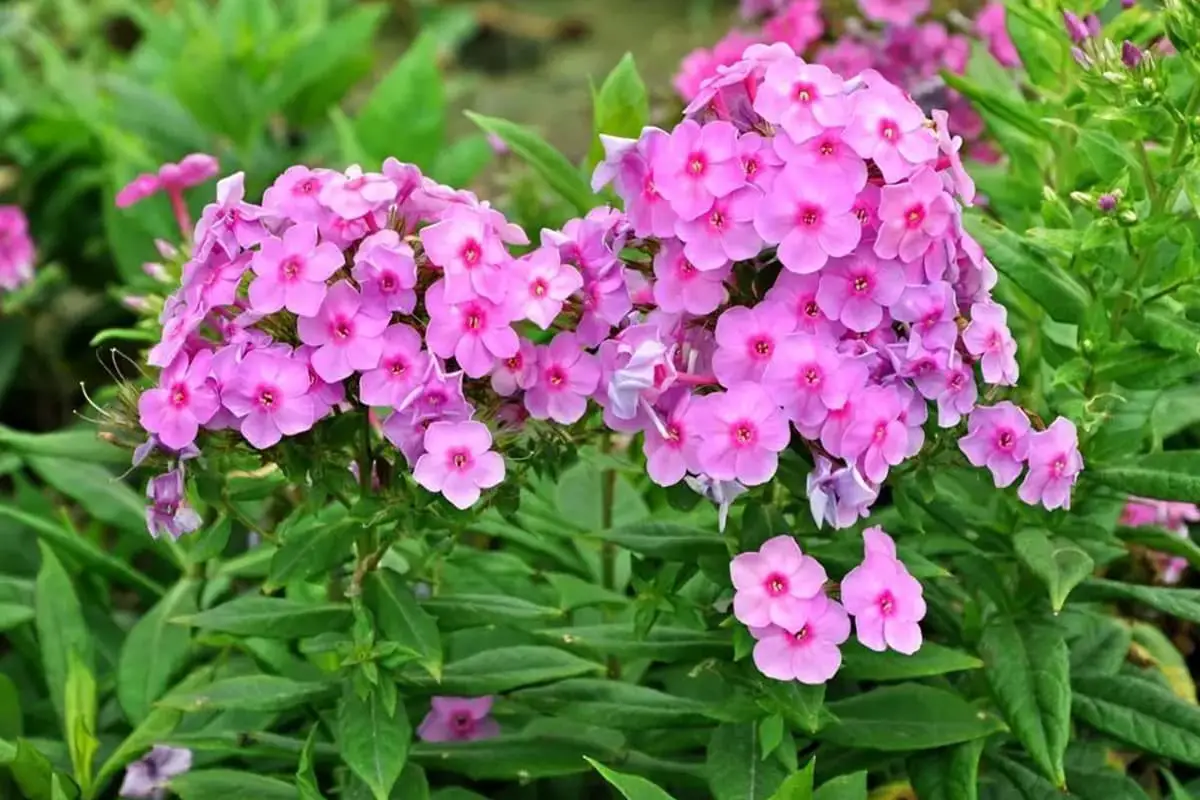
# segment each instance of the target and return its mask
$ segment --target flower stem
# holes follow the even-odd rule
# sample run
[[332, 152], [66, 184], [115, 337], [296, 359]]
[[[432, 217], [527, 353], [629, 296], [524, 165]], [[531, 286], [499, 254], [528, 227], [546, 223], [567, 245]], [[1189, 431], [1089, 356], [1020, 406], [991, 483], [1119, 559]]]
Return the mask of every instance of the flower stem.
[[[613, 509], [615, 500], [616, 472], [609, 467], [602, 473], [601, 486], [601, 523], [603, 531], [611, 529], [613, 521]], [[618, 553], [615, 543], [605, 540], [602, 546], [601, 560], [602, 582], [604, 588], [610, 591], [616, 591], [616, 561]], [[620, 660], [614, 655], [610, 655], [607, 660], [607, 676], [612, 679], [619, 679], [621, 672]], [[606, 436], [602, 448], [607, 454], [611, 443], [609, 438]]]
[[177, 187], [169, 187], [167, 191], [174, 216], [180, 230], [182, 240], [188, 241], [192, 234], [192, 224], [189, 211], [183, 197], [182, 190]]

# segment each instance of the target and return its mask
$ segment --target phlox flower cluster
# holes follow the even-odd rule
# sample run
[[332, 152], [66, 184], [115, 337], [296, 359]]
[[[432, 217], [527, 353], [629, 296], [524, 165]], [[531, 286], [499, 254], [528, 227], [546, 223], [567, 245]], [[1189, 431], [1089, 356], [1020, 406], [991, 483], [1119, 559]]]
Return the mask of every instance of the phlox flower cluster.
[[19, 207], [12, 205], [0, 205], [0, 290], [11, 292], [32, 281], [35, 258], [35, 251], [33, 243], [29, 235], [27, 218]]
[[840, 647], [850, 636], [852, 617], [857, 639], [865, 647], [880, 652], [891, 649], [909, 656], [920, 648], [923, 638], [919, 624], [926, 612], [922, 587], [897, 557], [894, 541], [880, 527], [864, 530], [864, 560], [841, 580], [839, 603], [826, 593], [827, 575], [820, 563], [802, 550], [793, 538], [784, 534], [766, 541], [757, 552], [739, 554], [731, 563], [730, 570], [734, 588], [733, 611], [737, 620], [747, 626], [756, 643], [752, 652], [755, 665], [767, 678], [811, 684], [824, 684], [836, 674], [842, 663]]
[[[1200, 508], [1191, 503], [1156, 500], [1138, 497], [1130, 497], [1121, 513], [1119, 524], [1130, 527], [1156, 526], [1181, 539], [1190, 540], [1189, 523], [1200, 521]], [[1188, 564], [1185, 558], [1155, 551], [1151, 551], [1151, 562], [1155, 568], [1162, 583], [1170, 585], [1179, 583]]]

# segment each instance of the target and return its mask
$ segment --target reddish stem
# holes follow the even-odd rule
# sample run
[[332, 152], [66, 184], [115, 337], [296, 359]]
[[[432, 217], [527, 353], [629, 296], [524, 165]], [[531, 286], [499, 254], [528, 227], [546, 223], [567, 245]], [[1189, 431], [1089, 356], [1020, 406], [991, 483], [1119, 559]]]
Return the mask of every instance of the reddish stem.
[[193, 229], [189, 213], [180, 187], [167, 186], [167, 192], [175, 219], [180, 229], [181, 237], [185, 240], [190, 239]]

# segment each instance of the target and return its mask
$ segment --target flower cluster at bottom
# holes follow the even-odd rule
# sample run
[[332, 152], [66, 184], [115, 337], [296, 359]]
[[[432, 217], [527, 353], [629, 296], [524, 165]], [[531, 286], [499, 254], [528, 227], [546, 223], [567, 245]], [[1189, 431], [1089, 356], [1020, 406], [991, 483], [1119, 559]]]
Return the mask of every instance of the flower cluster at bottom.
[[756, 553], [742, 553], [731, 562], [730, 571], [735, 590], [733, 609], [736, 619], [746, 625], [757, 642], [752, 652], [755, 665], [765, 676], [782, 681], [795, 680], [805, 684], [821, 684], [831, 679], [842, 665], [840, 646], [850, 637], [852, 617], [858, 640], [864, 647], [881, 652], [889, 648], [910, 656], [923, 644], [920, 623], [926, 611], [922, 587], [897, 557], [894, 540], [878, 526], [864, 530], [864, 560], [843, 578], [840, 588], [840, 603], [826, 595], [827, 574], [819, 561], [803, 552], [794, 539], [784, 534], [766, 541]]
[[[1164, 501], [1138, 497], [1130, 497], [1122, 511], [1119, 524], [1133, 528], [1155, 526], [1163, 529], [1171, 535], [1183, 540], [1190, 540], [1189, 522], [1200, 522], [1200, 509], [1193, 503]], [[1150, 561], [1163, 584], [1178, 584], [1188, 564], [1187, 558], [1157, 551], [1150, 551]]]

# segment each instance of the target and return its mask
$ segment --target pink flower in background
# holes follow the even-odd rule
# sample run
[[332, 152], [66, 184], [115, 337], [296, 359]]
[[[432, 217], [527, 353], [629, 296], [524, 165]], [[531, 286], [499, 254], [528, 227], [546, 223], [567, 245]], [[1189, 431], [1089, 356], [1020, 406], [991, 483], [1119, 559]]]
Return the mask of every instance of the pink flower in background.
[[11, 205], [0, 205], [0, 288], [11, 292], [32, 280], [35, 257], [34, 247], [28, 233], [28, 221], [19, 207]]
[[935, 172], [923, 167], [905, 183], [882, 187], [879, 211], [881, 226], [873, 249], [880, 258], [893, 259], [897, 257], [907, 263], [923, 255], [931, 243], [943, 235], [950, 224], [955, 210], [952, 198], [944, 191], [942, 182]]
[[408, 314], [414, 310], [416, 302], [415, 288], [417, 279], [417, 270], [411, 245], [401, 240], [397, 231], [388, 229], [376, 232], [363, 239], [355, 254], [352, 275], [362, 289], [365, 304], [373, 306], [380, 312], [392, 312], [397, 311]]
[[773, 624], [790, 631], [798, 631], [806, 620], [806, 603], [821, 594], [827, 578], [824, 568], [812, 557], [804, 555], [792, 536], [782, 535], [768, 540], [755, 552], [742, 553], [734, 558], [730, 565], [730, 573], [735, 591], [733, 607], [736, 618], [749, 627], [765, 627]]
[[928, 11], [930, 7], [930, 0], [858, 0], [859, 7], [866, 18], [873, 21], [889, 23], [899, 26], [905, 26], [911, 24], [920, 16]]
[[267, 237], [249, 263], [257, 277], [249, 286], [249, 298], [255, 313], [268, 314], [285, 308], [300, 316], [314, 316], [320, 308], [326, 294], [326, 282], [344, 263], [341, 249], [330, 242], [318, 243], [318, 232], [315, 225], [302, 222], [285, 231], [282, 238]]
[[500, 734], [499, 725], [490, 716], [493, 700], [491, 696], [475, 698], [432, 697], [430, 711], [418, 726], [417, 735], [423, 742], [473, 741], [490, 738]]
[[737, 148], [738, 132], [731, 123], [718, 121], [702, 126], [691, 120], [685, 120], [676, 127], [657, 156], [654, 168], [658, 190], [682, 220], [691, 220], [705, 214], [711, 207], [715, 199], [727, 195], [746, 184], [746, 177]]
[[1004, 3], [995, 0], [984, 5], [976, 16], [975, 21], [976, 33], [987, 42], [990, 54], [1003, 66], [1010, 68], [1021, 66], [1020, 57], [1007, 30]]
[[469, 378], [477, 378], [488, 375], [496, 360], [510, 357], [517, 353], [519, 346], [518, 336], [511, 326], [512, 316], [507, 306], [493, 303], [481, 297], [454, 304], [445, 302], [442, 282], [438, 281], [426, 291], [425, 299], [429, 322], [426, 332], [426, 340], [431, 351], [442, 358], [454, 358]]
[[825, 26], [822, 18], [819, 0], [792, 0], [781, 12], [764, 22], [763, 33], [768, 41], [785, 43], [798, 53], [805, 51], [811, 44], [819, 40], [825, 32]]
[[117, 192], [115, 198], [115, 205], [122, 209], [128, 208], [154, 194], [162, 188], [157, 174], [144, 173], [137, 176]]
[[215, 390], [209, 381], [212, 365], [212, 351], [202, 350], [190, 358], [182, 352], [161, 373], [157, 387], [143, 392], [138, 401], [139, 422], [146, 431], [156, 435], [163, 444], [174, 450], [180, 450], [193, 443], [201, 425], [213, 417], [220, 405]]
[[559, 253], [554, 249], [542, 247], [518, 259], [514, 266], [521, 278], [511, 280], [514, 301], [520, 305], [521, 313], [544, 330], [548, 329], [561, 311], [566, 300], [583, 286], [583, 279], [578, 270], [572, 266], [561, 263]]
[[1078, 474], [1083, 468], [1083, 460], [1078, 448], [1078, 441], [1075, 426], [1069, 419], [1059, 417], [1044, 431], [1032, 433], [1029, 437], [1027, 454], [1028, 472], [1018, 491], [1018, 496], [1025, 502], [1031, 505], [1041, 504], [1048, 510], [1059, 508], [1070, 510], [1070, 493]]
[[872, 67], [876, 58], [876, 52], [868, 44], [844, 33], [838, 40], [819, 49], [815, 60], [841, 75], [849, 77], [857, 75], [863, 71]]
[[686, 391], [661, 421], [661, 426], [652, 424], [645, 429], [644, 450], [647, 460], [647, 473], [654, 482], [661, 486], [671, 486], [682, 480], [687, 473], [696, 469], [696, 448], [698, 441], [692, 430], [691, 418], [689, 414], [694, 397]]
[[968, 434], [959, 440], [959, 447], [973, 466], [989, 468], [997, 487], [1007, 487], [1015, 481], [1023, 469], [1031, 439], [1031, 423], [1023, 411], [1010, 402], [1002, 402], [992, 406], [981, 406], [971, 412], [968, 421]]
[[684, 250], [689, 260], [700, 270], [718, 270], [733, 262], [751, 258], [762, 249], [762, 240], [756, 232], [752, 222], [762, 194], [754, 187], [744, 187], [725, 197], [715, 199], [709, 209], [700, 216], [691, 220], [680, 220], [676, 225], [676, 235], [685, 243]]
[[505, 466], [502, 456], [491, 450], [492, 438], [486, 426], [478, 422], [433, 422], [424, 434], [424, 454], [418, 459], [413, 472], [414, 480], [429, 491], [442, 493], [451, 504], [460, 509], [470, 508], [480, 498], [481, 490], [494, 487], [502, 481], [505, 473]]
[[988, 384], [1015, 385], [1019, 375], [1019, 368], [1015, 356], [1017, 345], [1007, 325], [1007, 310], [1001, 305], [989, 301], [984, 303], [974, 303], [971, 307], [971, 321], [963, 333], [962, 338], [967, 351], [973, 355], [980, 356], [984, 379]]
[[193, 153], [186, 156], [177, 163], [166, 163], [160, 166], [158, 176], [161, 186], [168, 191], [173, 189], [182, 190], [201, 184], [217, 176], [219, 172], [219, 162], [214, 156], [203, 153]]
[[388, 317], [376, 315], [364, 306], [361, 295], [346, 281], [339, 281], [329, 289], [317, 315], [298, 319], [298, 330], [301, 341], [317, 348], [312, 357], [313, 368], [322, 379], [328, 382], [340, 381], [355, 372], [376, 369], [382, 350], [382, 335], [389, 322]]
[[769, 481], [777, 469], [779, 452], [787, 446], [790, 436], [787, 420], [774, 401], [759, 384], [747, 382], [737, 384], [725, 392], [705, 396], [697, 401], [696, 428], [701, 440], [697, 460], [704, 473], [716, 480], [725, 481], [735, 480], [746, 486], [755, 486]]
[[920, 648], [923, 638], [919, 623], [925, 616], [926, 608], [921, 585], [897, 558], [894, 542], [880, 527], [873, 527], [863, 531], [865, 556], [863, 562], [848, 573], [841, 583], [841, 598], [846, 609], [854, 618], [857, 637], [860, 643], [869, 649], [880, 652], [889, 648], [910, 656]]
[[841, 322], [853, 331], [866, 332], [873, 330], [882, 323], [884, 309], [897, 302], [905, 288], [904, 273], [895, 262], [878, 260], [874, 255], [861, 249], [847, 258], [840, 259], [822, 274], [816, 298], [820, 308], [827, 317]]
[[382, 335], [381, 353], [378, 366], [362, 374], [359, 389], [359, 400], [367, 406], [398, 406], [417, 388], [423, 383], [429, 366], [429, 356], [422, 348], [422, 340], [420, 334], [408, 325], [394, 324], [386, 329]]
[[725, 300], [727, 293], [724, 282], [731, 272], [732, 265], [727, 264], [717, 269], [700, 270], [689, 260], [681, 243], [674, 240], [667, 240], [654, 258], [653, 266], [656, 279], [653, 289], [654, 300], [662, 310], [671, 313], [707, 314], [717, 309]]
[[845, 94], [844, 81], [825, 66], [809, 64], [798, 58], [776, 60], [767, 68], [764, 81], [754, 101], [754, 109], [767, 121], [782, 127], [791, 140], [799, 144], [807, 141], [826, 129], [840, 127], [846, 124], [850, 116], [851, 102]]
[[596, 390], [600, 376], [600, 368], [595, 357], [584, 350], [574, 334], [564, 331], [556, 335], [549, 345], [538, 348], [537, 372], [532, 386], [525, 394], [525, 404], [534, 419], [552, 419], [562, 424], [571, 424], [579, 420], [586, 410], [588, 397]]
[[786, 167], [768, 195], [762, 201], [754, 222], [757, 231], [768, 244], [778, 244], [778, 258], [785, 268], [796, 273], [805, 274], [815, 272], [825, 266], [829, 258], [845, 256], [853, 250], [861, 238], [861, 226], [851, 210], [855, 201], [855, 188], [844, 183], [836, 172], [813, 171], [799, 174]]
[[803, 684], [816, 685], [823, 684], [833, 677], [841, 666], [842, 659], [839, 647], [850, 636], [850, 621], [845, 609], [838, 603], [824, 596], [819, 596], [804, 603], [801, 615], [801, 624], [794, 630], [774, 626], [750, 629], [757, 641], [753, 651], [754, 664], [765, 677], [783, 681], [796, 680]]
[[222, 392], [221, 401], [240, 421], [238, 426], [246, 439], [254, 448], [263, 449], [275, 445], [285, 436], [295, 435], [311, 428], [316, 418], [313, 400], [309, 395], [310, 383], [307, 365], [303, 361], [284, 354], [268, 351], [251, 351], [242, 361]]

